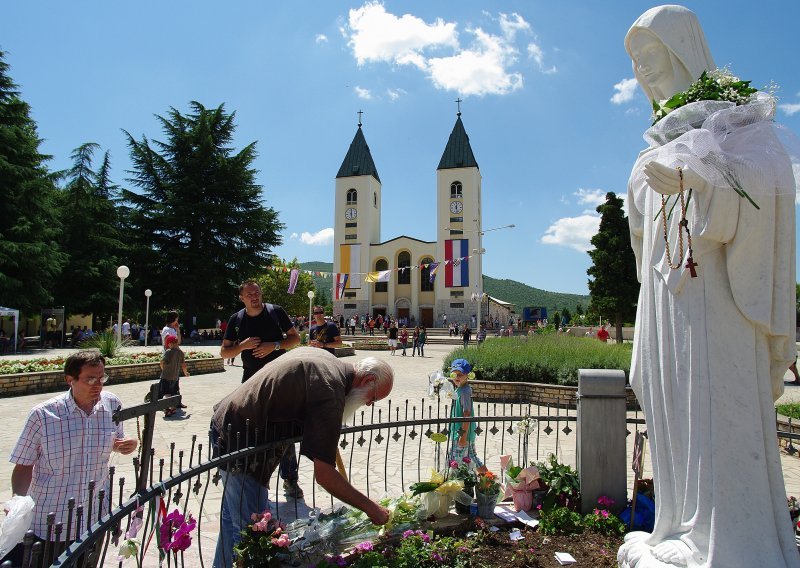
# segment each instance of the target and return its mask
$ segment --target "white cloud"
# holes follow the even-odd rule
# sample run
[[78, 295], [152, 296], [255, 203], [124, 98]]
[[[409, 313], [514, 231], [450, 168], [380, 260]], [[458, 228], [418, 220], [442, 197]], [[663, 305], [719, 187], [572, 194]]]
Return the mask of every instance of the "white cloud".
[[800, 103], [785, 103], [780, 105], [779, 103], [778, 108], [788, 115], [791, 116], [799, 112], [800, 112]]
[[590, 239], [597, 233], [599, 228], [600, 216], [596, 215], [585, 214], [575, 217], [566, 217], [557, 220], [548, 227], [541, 239], [541, 243], [564, 246], [581, 252], [585, 252], [591, 249]]
[[294, 232], [290, 234], [290, 239], [295, 239], [299, 238], [299, 237], [298, 233]]
[[557, 68], [553, 66], [547, 69], [544, 64], [544, 56], [542, 48], [537, 43], [529, 43], [527, 49], [529, 58], [533, 59], [542, 73], [549, 74], [557, 73]]
[[371, 100], [373, 97], [370, 90], [357, 86], [354, 89], [357, 95], [360, 99], [367, 100]]
[[428, 24], [418, 17], [408, 14], [398, 17], [387, 12], [382, 4], [371, 0], [358, 9], [349, 10], [348, 28], [350, 33], [349, 43], [359, 65], [372, 61], [381, 61], [397, 63], [414, 63], [424, 49], [448, 46], [455, 48], [458, 44], [455, 23], [446, 23], [440, 17], [432, 24]]
[[629, 79], [624, 79], [616, 84], [614, 85], [615, 93], [610, 99], [613, 104], [622, 104], [631, 101], [635, 94], [638, 83], [634, 77]]
[[601, 189], [587, 189], [579, 188], [574, 194], [577, 198], [577, 202], [582, 205], [588, 205], [594, 208], [605, 202], [605, 197], [607, 192]]
[[317, 44], [326, 43], [328, 42], [328, 39], [326, 35], [322, 34], [317, 34], [315, 38], [315, 41]]
[[[427, 75], [438, 89], [456, 91], [462, 95], [506, 94], [523, 87], [523, 75], [511, 69], [517, 61], [518, 50], [515, 44], [518, 33], [531, 33], [529, 24], [518, 14], [500, 14], [497, 21], [500, 29], [500, 35], [488, 33], [480, 28], [468, 28], [464, 31], [472, 38], [471, 44], [465, 48], [460, 44], [456, 23], [438, 18], [430, 24], [411, 14], [399, 16], [387, 12], [382, 3], [368, 0], [361, 8], [349, 10], [348, 24], [342, 31], [359, 65], [371, 62], [384, 62], [396, 65], [415, 67]], [[442, 49], [452, 53], [442, 55]]]
[[398, 99], [402, 96], [408, 94], [405, 90], [400, 88], [394, 89], [387, 88], [387, 95], [392, 102]]
[[315, 233], [303, 232], [300, 237], [301, 242], [308, 245], [319, 246], [325, 246], [333, 244], [334, 232], [334, 228], [325, 228]]

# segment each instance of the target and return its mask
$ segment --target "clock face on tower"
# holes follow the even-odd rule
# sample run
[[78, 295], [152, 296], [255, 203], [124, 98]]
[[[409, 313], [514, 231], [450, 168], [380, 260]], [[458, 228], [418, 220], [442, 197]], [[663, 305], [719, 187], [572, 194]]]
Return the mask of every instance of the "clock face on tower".
[[461, 201], [453, 201], [450, 205], [450, 209], [451, 213], [456, 214], [460, 213], [463, 209], [463, 205]]
[[356, 209], [351, 207], [351, 208], [346, 209], [345, 214], [346, 219], [351, 220], [356, 219], [357, 215], [357, 211]]

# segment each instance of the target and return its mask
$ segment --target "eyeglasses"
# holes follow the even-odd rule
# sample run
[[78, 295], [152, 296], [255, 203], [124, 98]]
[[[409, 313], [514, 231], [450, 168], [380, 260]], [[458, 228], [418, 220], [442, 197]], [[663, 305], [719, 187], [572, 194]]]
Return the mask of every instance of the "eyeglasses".
[[313, 314], [316, 315], [322, 315], [325, 313], [321, 311], [314, 311]]
[[106, 384], [110, 378], [106, 373], [101, 377], [84, 377], [84, 381], [88, 386], [94, 386], [98, 384], [98, 382], [101, 384]]

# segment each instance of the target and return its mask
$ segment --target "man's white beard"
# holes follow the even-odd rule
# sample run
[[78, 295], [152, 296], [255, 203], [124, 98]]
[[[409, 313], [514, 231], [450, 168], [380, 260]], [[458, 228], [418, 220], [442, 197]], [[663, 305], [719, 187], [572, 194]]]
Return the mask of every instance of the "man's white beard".
[[373, 387], [367, 385], [366, 387], [354, 388], [346, 395], [344, 411], [342, 421], [347, 422], [353, 420], [353, 414], [368, 402]]

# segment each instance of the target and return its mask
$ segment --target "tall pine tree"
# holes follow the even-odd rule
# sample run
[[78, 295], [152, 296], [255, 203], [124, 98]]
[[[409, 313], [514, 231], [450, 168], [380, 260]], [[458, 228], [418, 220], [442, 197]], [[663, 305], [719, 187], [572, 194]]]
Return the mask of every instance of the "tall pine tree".
[[255, 141], [236, 153], [231, 145], [235, 129], [233, 113], [226, 113], [223, 105], [209, 110], [198, 102], [191, 102], [191, 113], [183, 114], [172, 107], [166, 117], [158, 117], [165, 135], [165, 141], [136, 140], [126, 131], [133, 164], [131, 181], [142, 193], [124, 190], [123, 194], [130, 207], [126, 214], [131, 233], [137, 245], [129, 265], [141, 288], [151, 288], [159, 305], [181, 308], [187, 322], [193, 315], [236, 306], [236, 286], [245, 278], [254, 276], [270, 264], [273, 248], [281, 243], [280, 232], [283, 228], [274, 209], [264, 206], [261, 187], [256, 182], [256, 170], [251, 167], [256, 155]]
[[54, 201], [56, 192], [55, 177], [44, 165], [51, 158], [40, 153], [36, 125], [30, 116], [30, 106], [22, 100], [9, 74], [4, 52], [0, 51], [0, 299], [6, 306], [31, 313], [50, 305], [54, 283], [65, 261], [65, 256], [59, 249], [60, 226], [55, 213]]
[[114, 201], [116, 190], [110, 179], [110, 161], [107, 151], [97, 172], [92, 169], [93, 154], [100, 148], [96, 143], [86, 143], [74, 150], [71, 156], [74, 165], [66, 172], [66, 185], [59, 195], [59, 213], [63, 230], [62, 243], [65, 251], [69, 256], [69, 261], [63, 270], [54, 293], [58, 304], [64, 305], [69, 314], [90, 313], [104, 314], [113, 313], [117, 307], [119, 282], [115, 271], [123, 259], [126, 248], [121, 235]]
[[632, 321], [635, 317], [639, 288], [637, 277], [635, 256], [631, 247], [628, 221], [622, 207], [624, 201], [612, 192], [608, 192], [604, 203], [596, 208], [601, 215], [599, 232], [590, 240], [594, 248], [588, 252], [594, 264], [586, 271], [591, 278], [588, 283], [591, 297], [591, 310], [615, 322], [617, 343], [622, 343], [622, 326], [625, 321]]

